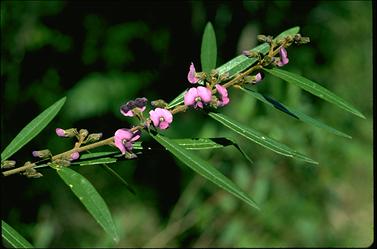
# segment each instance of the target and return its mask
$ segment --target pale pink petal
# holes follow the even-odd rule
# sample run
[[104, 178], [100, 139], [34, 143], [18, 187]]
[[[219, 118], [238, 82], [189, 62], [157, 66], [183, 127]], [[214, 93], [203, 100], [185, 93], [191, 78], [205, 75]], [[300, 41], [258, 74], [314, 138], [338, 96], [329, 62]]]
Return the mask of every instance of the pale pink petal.
[[152, 120], [154, 126], [157, 127], [160, 121], [159, 120], [160, 117], [158, 112], [157, 109], [159, 108], [154, 109], [156, 110], [152, 110], [149, 112], [151, 120]]
[[211, 90], [209, 90], [209, 89], [205, 87], [200, 86], [196, 88], [198, 89], [197, 90], [198, 94], [203, 102], [208, 103], [211, 101], [212, 95]]
[[161, 129], [167, 129], [169, 127], [169, 123], [165, 121], [161, 121], [163, 122], [160, 122], [159, 127]]
[[200, 101], [196, 103], [195, 108], [198, 107], [202, 109], [203, 107], [203, 103]]
[[126, 150], [124, 144], [123, 145], [123, 141], [120, 137], [116, 137], [115, 135], [114, 140], [115, 146], [120, 150], [122, 154], [125, 154]]
[[216, 84], [215, 86], [217, 90], [218, 93], [223, 97], [227, 97], [228, 95], [227, 89], [221, 85], [220, 84]]
[[173, 116], [170, 111], [166, 110], [167, 109], [162, 109], [163, 113], [164, 120], [168, 122], [168, 123], [172, 123], [173, 119]]
[[132, 110], [127, 110], [129, 111], [125, 112], [121, 109], [120, 111], [124, 116], [133, 117], [134, 116], [134, 112], [133, 114]]
[[198, 78], [195, 77], [196, 71], [193, 63], [191, 63], [189, 71], [187, 78], [190, 83], [194, 84], [198, 82]]
[[129, 140], [133, 137], [133, 133], [127, 129], [118, 129], [115, 133], [115, 137], [120, 137], [118, 138]]
[[184, 95], [184, 103], [186, 106], [190, 106], [194, 105], [195, 101], [195, 99], [198, 95], [197, 89], [195, 88], [190, 88], [188, 92]]
[[288, 63], [289, 61], [287, 53], [287, 50], [283, 47], [282, 47], [279, 52], [280, 58], [280, 62], [281, 62], [280, 64], [284, 65]]

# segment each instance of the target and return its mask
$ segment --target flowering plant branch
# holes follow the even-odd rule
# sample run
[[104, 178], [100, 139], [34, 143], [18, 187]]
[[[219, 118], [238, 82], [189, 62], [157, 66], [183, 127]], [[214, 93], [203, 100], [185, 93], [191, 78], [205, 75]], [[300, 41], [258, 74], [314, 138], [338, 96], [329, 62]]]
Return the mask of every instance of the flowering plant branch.
[[[295, 37], [287, 36], [277, 44], [271, 37], [259, 36], [257, 40], [268, 42], [270, 46], [270, 50], [266, 56], [250, 51], [244, 51], [243, 54], [248, 57], [257, 57], [258, 61], [255, 65], [249, 68], [232, 79], [229, 80], [226, 74], [219, 76], [215, 69], [208, 75], [204, 72], [197, 72], [193, 63], [191, 63], [187, 77], [188, 81], [193, 85], [197, 84], [200, 86], [190, 88], [184, 96], [184, 104], [171, 108], [167, 108], [166, 102], [162, 100], [156, 101], [152, 101], [152, 105], [157, 107], [149, 112], [150, 116], [148, 119], [143, 116], [143, 111], [146, 109], [147, 101], [146, 97], [138, 98], [133, 101], [129, 101], [120, 107], [120, 112], [127, 117], [136, 117], [141, 121], [140, 125], [127, 129], [123, 128], [116, 131], [113, 137], [98, 141], [102, 136], [101, 132], [88, 135], [88, 131], [82, 128], [79, 133], [75, 128], [64, 130], [60, 128], [56, 128], [56, 134], [61, 137], [76, 137], [78, 141], [74, 148], [65, 152], [52, 156], [48, 150], [37, 151], [33, 151], [33, 156], [45, 159], [50, 159], [51, 162], [62, 163], [68, 166], [70, 161], [77, 160], [82, 152], [102, 146], [115, 145], [128, 160], [137, 156], [132, 153], [132, 144], [140, 138], [141, 130], [150, 128], [151, 124], [156, 128], [163, 130], [168, 128], [173, 120], [173, 115], [184, 112], [191, 106], [195, 109], [209, 107], [216, 108], [226, 106], [230, 101], [227, 88], [234, 86], [243, 86], [246, 84], [256, 84], [261, 81], [263, 77], [263, 73], [259, 72], [254, 75], [251, 74], [267, 66], [276, 66], [281, 67], [288, 63], [288, 59], [286, 47], [290, 46], [293, 42], [297, 44], [308, 42], [308, 38], [302, 38], [298, 33]], [[39, 177], [43, 175], [35, 171], [34, 167], [38, 165], [39, 161], [34, 163], [26, 162], [22, 167], [2, 172], [5, 177], [14, 174], [22, 172], [27, 176], [32, 177]], [[80, 145], [92, 142], [95, 142], [84, 146]], [[279, 57], [273, 57], [278, 54], [279, 52]]]
[[[3, 177], [20, 173], [29, 177], [37, 178], [43, 175], [35, 169], [46, 167], [55, 168], [59, 175], [72, 190], [106, 232], [116, 240], [118, 236], [109, 211], [104, 201], [89, 182], [83, 176], [67, 167], [82, 162], [86, 159], [96, 157], [92, 163], [99, 164], [112, 163], [122, 159], [134, 159], [138, 157], [134, 151], [143, 147], [138, 141], [141, 137], [142, 131], [146, 132], [162, 146], [189, 167], [204, 177], [251, 206], [258, 209], [257, 204], [244, 192], [236, 185], [208, 162], [195, 155], [191, 150], [220, 148], [229, 145], [234, 145], [247, 157], [235, 142], [227, 138], [173, 139], [164, 136], [158, 132], [169, 128], [173, 125], [174, 115], [185, 112], [190, 109], [203, 110], [207, 115], [234, 132], [253, 142], [282, 155], [302, 160], [312, 164], [319, 164], [308, 157], [253, 129], [242, 124], [228, 116], [222, 114], [217, 111], [232, 102], [227, 91], [231, 89], [240, 90], [285, 113], [299, 120], [318, 127], [336, 135], [351, 138], [350, 136], [304, 114], [288, 107], [268, 96], [263, 95], [247, 87], [259, 85], [264, 78], [265, 72], [298, 86], [316, 96], [360, 117], [365, 118], [358, 110], [344, 100], [318, 84], [299, 75], [280, 69], [290, 62], [288, 56], [287, 48], [294, 44], [307, 44], [310, 38], [301, 36], [298, 26], [288, 30], [276, 37], [261, 35], [257, 37], [262, 44], [253, 49], [244, 51], [238, 56], [216, 69], [216, 39], [212, 25], [208, 22], [203, 36], [201, 56], [202, 72], [197, 72], [194, 64], [190, 63], [187, 79], [191, 86], [169, 103], [161, 99], [150, 102], [152, 109], [145, 115], [149, 101], [144, 97], [131, 100], [120, 106], [120, 112], [124, 117], [138, 118], [138, 124], [132, 127], [117, 129], [112, 137], [102, 139], [102, 133], [90, 133], [85, 129], [71, 128], [67, 129], [57, 128], [55, 133], [60, 137], [77, 139], [72, 149], [53, 156], [48, 149], [33, 151], [32, 155], [40, 159], [35, 162], [26, 162], [23, 166], [14, 168], [16, 163], [8, 158], [29, 141], [49, 123], [64, 103], [65, 99], [60, 100], [37, 117], [27, 126], [20, 133], [1, 154], [2, 160], [1, 165]], [[103, 146], [110, 146], [115, 147], [121, 152], [116, 154], [103, 152], [88, 154], [82, 153]]]

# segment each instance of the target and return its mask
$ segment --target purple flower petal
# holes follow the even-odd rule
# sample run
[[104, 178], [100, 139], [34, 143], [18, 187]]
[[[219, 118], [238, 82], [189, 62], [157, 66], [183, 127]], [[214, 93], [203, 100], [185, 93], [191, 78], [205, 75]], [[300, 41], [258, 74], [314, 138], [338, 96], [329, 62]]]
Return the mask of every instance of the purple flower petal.
[[191, 63], [189, 71], [187, 78], [189, 82], [193, 84], [197, 83], [199, 79], [195, 76], [196, 72], [195, 68], [193, 63]]
[[173, 119], [171, 112], [165, 109], [159, 108], [154, 109], [156, 110], [150, 111], [150, 117], [155, 127], [157, 127], [161, 129], [167, 129], [172, 121]]
[[277, 62], [277, 64], [280, 68], [281, 67], [285, 65], [288, 64], [289, 60], [288, 58], [287, 51], [283, 46], [279, 51], [280, 61]]
[[207, 88], [202, 86], [198, 86], [200, 87], [197, 87], [197, 91], [198, 95], [204, 103], [209, 103], [211, 101], [212, 95], [211, 90], [210, 90]]
[[195, 104], [195, 99], [198, 95], [197, 89], [195, 88], [190, 88], [188, 92], [184, 95], [184, 104], [187, 106], [191, 106]]

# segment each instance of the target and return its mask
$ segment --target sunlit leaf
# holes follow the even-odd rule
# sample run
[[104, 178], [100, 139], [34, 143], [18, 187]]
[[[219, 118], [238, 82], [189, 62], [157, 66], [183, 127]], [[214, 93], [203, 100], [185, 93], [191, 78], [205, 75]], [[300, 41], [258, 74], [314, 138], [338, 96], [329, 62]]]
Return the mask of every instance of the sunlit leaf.
[[90, 182], [84, 177], [78, 173], [71, 169], [66, 167], [58, 167], [57, 171], [59, 175], [63, 180], [70, 188], [83, 204], [89, 212], [94, 218], [109, 235], [110, 235], [116, 243], [119, 239], [118, 233], [112, 218], [109, 210], [105, 202]]
[[212, 24], [208, 22], [205, 28], [202, 39], [201, 50], [201, 59], [202, 71], [207, 72], [205, 73], [210, 73], [210, 71], [216, 67], [217, 53], [217, 49], [216, 38], [214, 30]]
[[242, 87], [239, 87], [239, 89], [265, 103], [297, 119], [309, 124], [323, 129], [327, 131], [336, 135], [342, 136], [347, 138], [351, 138], [352, 137], [348, 135], [340, 131], [339, 131], [332, 127], [325, 124], [320, 121], [313, 118], [301, 112], [290, 107], [288, 107], [284, 105], [278, 101], [266, 95], [262, 94], [259, 93], [251, 89], [247, 89]]
[[229, 179], [226, 177], [208, 162], [204, 160], [199, 157], [194, 153], [190, 151], [185, 149], [177, 143], [170, 139], [159, 134], [155, 135], [151, 134], [153, 138], [163, 146], [181, 161], [193, 170], [204, 177], [235, 196], [248, 204], [253, 207], [259, 209], [257, 205], [251, 198]]
[[33, 246], [22, 236], [13, 228], [8, 224], [4, 221], [2, 219], [2, 235], [3, 241], [4, 241], [10, 246], [14, 248], [33, 248]]
[[225, 126], [236, 132], [249, 140], [254, 142], [262, 146], [282, 155], [289, 157], [300, 159], [310, 163], [319, 164], [306, 156], [271, 138], [268, 137], [259, 132], [236, 121], [229, 117], [219, 113], [210, 112], [208, 115]]
[[353, 106], [338, 96], [333, 93], [322, 86], [300, 75], [280, 69], [276, 68], [270, 69], [264, 69], [265, 71], [290, 83], [294, 84], [299, 87], [309, 92], [314, 95], [319, 97], [357, 116], [365, 119], [365, 116]]
[[7, 159], [15, 153], [25, 145], [42, 131], [52, 120], [57, 114], [60, 110], [66, 101], [66, 97], [63, 98], [54, 103], [54, 104], [45, 110], [24, 127], [18, 134], [3, 151], [1, 154], [1, 159], [2, 161]]

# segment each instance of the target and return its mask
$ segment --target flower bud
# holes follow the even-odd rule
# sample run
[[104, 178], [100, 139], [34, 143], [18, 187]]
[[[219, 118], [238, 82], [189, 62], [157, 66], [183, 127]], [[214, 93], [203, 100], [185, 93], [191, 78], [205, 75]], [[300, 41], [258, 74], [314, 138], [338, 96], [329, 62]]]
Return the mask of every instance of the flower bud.
[[31, 154], [35, 157], [42, 158], [46, 158], [51, 156], [52, 155], [50, 151], [47, 149], [44, 150], [36, 151], [31, 152], [33, 153]]
[[151, 101], [151, 105], [154, 107], [157, 107], [164, 108], [168, 106], [168, 102], [167, 104], [164, 100], [160, 99], [159, 99], [157, 100]]
[[72, 128], [68, 129], [65, 130], [60, 128], [56, 128], [56, 134], [60, 137], [73, 137], [77, 135], [78, 133], [76, 128]]
[[70, 161], [77, 160], [80, 156], [79, 152], [75, 151], [77, 152], [73, 152], [70, 156]]
[[16, 161], [12, 160], [6, 160], [2, 162], [1, 163], [1, 169], [7, 169], [15, 167]]
[[80, 129], [79, 134], [79, 136], [83, 139], [87, 137], [88, 135], [88, 130], [84, 129]]
[[89, 135], [85, 141], [83, 142], [84, 144], [88, 143], [92, 143], [97, 141], [101, 139], [102, 137], [102, 133], [91, 133], [93, 134], [89, 134]]
[[259, 34], [261, 35], [257, 35], [257, 40], [260, 42], [266, 42], [267, 37], [265, 35]]
[[24, 173], [22, 174], [28, 177], [29, 178], [39, 178], [43, 176], [42, 174], [38, 172], [33, 168], [28, 168], [30, 169], [26, 169]]

